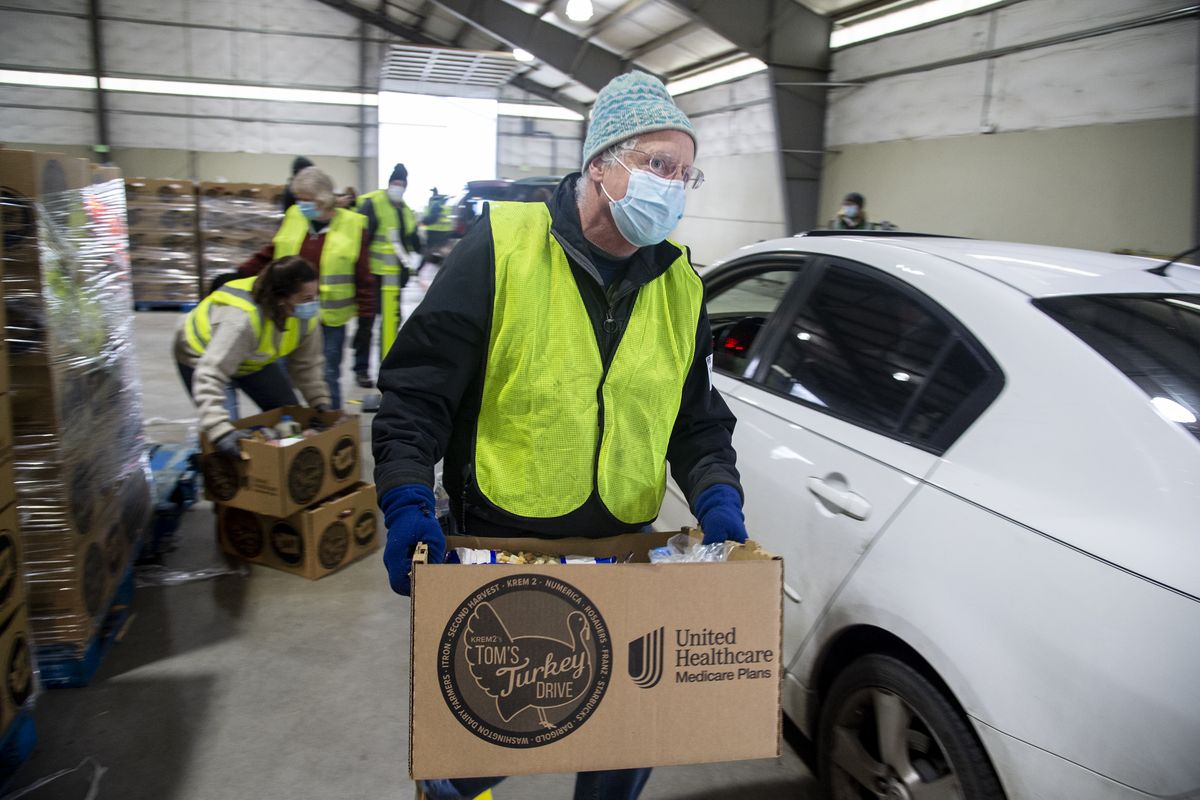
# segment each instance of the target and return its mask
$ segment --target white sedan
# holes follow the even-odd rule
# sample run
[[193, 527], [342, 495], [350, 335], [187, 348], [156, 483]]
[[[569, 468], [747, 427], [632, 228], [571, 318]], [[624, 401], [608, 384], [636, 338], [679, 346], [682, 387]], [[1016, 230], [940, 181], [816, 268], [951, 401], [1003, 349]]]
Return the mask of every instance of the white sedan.
[[[1200, 796], [1200, 294], [1200, 269], [1187, 265], [1060, 248], [934, 237], [846, 234], [803, 236], [754, 244], [705, 276], [715, 347], [713, 382], [738, 418], [735, 435], [751, 536], [785, 557], [785, 711], [817, 745], [821, 780], [831, 798], [1074, 800]], [[672, 483], [658, 527], [692, 524], [692, 514]]]

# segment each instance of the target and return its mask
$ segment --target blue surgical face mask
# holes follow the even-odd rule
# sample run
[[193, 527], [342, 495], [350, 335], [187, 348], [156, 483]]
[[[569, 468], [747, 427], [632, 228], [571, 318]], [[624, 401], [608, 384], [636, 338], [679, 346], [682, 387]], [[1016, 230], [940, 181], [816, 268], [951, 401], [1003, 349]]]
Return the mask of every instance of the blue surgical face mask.
[[315, 300], [297, 304], [294, 307], [293, 316], [301, 320], [308, 320], [316, 317], [319, 312], [319, 302]]
[[621, 200], [613, 200], [606, 188], [600, 185], [610, 202], [610, 207], [617, 229], [627, 241], [638, 247], [656, 245], [662, 242], [676, 226], [682, 217], [686, 201], [684, 182], [665, 179], [644, 170], [632, 170], [618, 160], [617, 162], [630, 173], [626, 194]]
[[315, 202], [311, 201], [297, 201], [296, 205], [304, 217], [311, 221], [316, 219], [321, 214]]
[[847, 204], [842, 206], [841, 211], [842, 216], [848, 219], [854, 219], [858, 217], [859, 211], [859, 206], [852, 204]]

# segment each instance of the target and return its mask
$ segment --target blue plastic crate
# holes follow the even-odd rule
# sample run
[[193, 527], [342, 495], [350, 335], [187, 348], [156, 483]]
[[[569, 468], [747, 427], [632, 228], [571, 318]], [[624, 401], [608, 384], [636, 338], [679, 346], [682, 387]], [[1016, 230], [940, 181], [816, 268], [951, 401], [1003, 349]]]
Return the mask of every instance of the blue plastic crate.
[[36, 732], [32, 715], [26, 710], [22, 709], [0, 738], [0, 787], [2, 787], [29, 758], [36, 744]]
[[88, 685], [98, 670], [105, 656], [115, 641], [129, 617], [136, 583], [134, 569], [130, 564], [115, 593], [104, 619], [96, 634], [80, 654], [76, 648], [57, 644], [42, 646], [35, 645], [34, 653], [38, 665], [42, 685], [47, 688], [76, 688]]
[[171, 550], [173, 536], [180, 526], [183, 514], [199, 499], [200, 487], [196, 465], [199, 451], [191, 443], [153, 444], [149, 453], [157, 500], [149, 535], [144, 542], [139, 557], [139, 561], [153, 561]]

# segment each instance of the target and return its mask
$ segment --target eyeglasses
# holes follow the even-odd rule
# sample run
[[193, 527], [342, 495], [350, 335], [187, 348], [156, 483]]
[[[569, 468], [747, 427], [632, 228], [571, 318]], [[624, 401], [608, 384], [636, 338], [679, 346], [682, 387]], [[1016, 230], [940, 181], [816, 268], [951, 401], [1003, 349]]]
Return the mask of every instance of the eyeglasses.
[[705, 177], [703, 171], [694, 166], [683, 166], [679, 161], [668, 155], [657, 153], [649, 153], [638, 150], [628, 150], [629, 153], [635, 153], [643, 157], [641, 166], [645, 166], [654, 174], [661, 178], [668, 180], [681, 180], [687, 189], [697, 189], [703, 184]]

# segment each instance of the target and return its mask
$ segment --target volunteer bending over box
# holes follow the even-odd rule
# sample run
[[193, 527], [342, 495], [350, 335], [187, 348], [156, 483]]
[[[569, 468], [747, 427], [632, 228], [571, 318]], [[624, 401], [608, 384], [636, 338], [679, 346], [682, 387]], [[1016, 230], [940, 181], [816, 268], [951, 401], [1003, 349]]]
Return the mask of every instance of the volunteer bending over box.
[[[184, 385], [198, 407], [201, 429], [218, 449], [236, 458], [240, 455], [239, 442], [250, 433], [234, 427], [231, 420], [233, 412], [225, 406], [228, 385], [242, 389], [263, 411], [297, 404], [294, 383], [310, 406], [322, 412], [330, 408], [330, 392], [325, 380], [321, 331], [317, 316], [319, 310], [317, 273], [307, 261], [295, 255], [272, 261], [258, 276], [229, 281], [210, 294], [184, 319], [175, 337], [174, 353]], [[286, 373], [278, 361], [286, 356]]]

